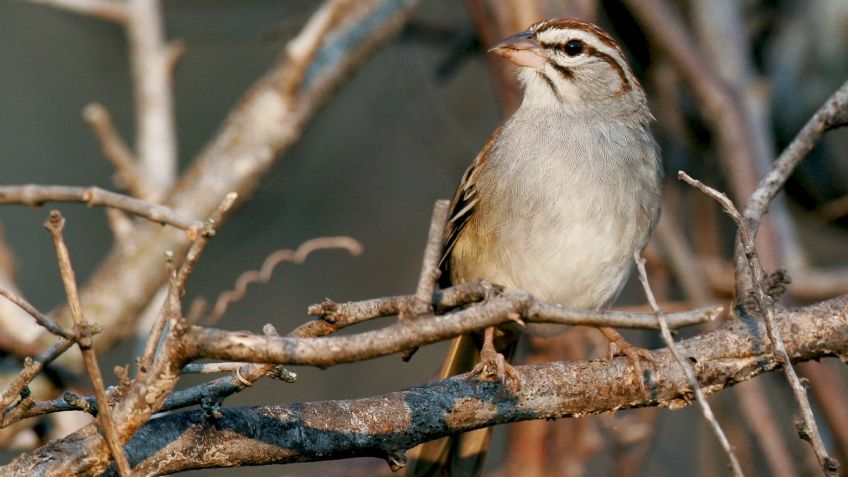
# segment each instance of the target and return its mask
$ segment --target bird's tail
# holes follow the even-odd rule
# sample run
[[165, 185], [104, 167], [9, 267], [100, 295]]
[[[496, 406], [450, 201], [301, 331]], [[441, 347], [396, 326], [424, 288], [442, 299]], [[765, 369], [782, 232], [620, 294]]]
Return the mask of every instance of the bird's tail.
[[[491, 428], [487, 427], [427, 442], [412, 449], [409, 453], [410, 460], [406, 477], [423, 477], [450, 476], [461, 477], [481, 475], [484, 461], [491, 436]], [[449, 353], [439, 375], [439, 379], [445, 379], [451, 376], [471, 371], [479, 360], [479, 346], [473, 335], [464, 335], [454, 339]]]

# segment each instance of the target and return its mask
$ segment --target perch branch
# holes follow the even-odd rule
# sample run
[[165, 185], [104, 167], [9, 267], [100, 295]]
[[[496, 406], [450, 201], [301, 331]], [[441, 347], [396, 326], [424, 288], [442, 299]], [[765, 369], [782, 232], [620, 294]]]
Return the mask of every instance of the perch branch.
[[[627, 359], [562, 362], [516, 367], [523, 385], [517, 395], [504, 394], [496, 383], [472, 380], [463, 375], [399, 392], [357, 400], [304, 403], [248, 408], [223, 409], [213, 425], [204, 411], [191, 411], [164, 416], [147, 423], [126, 448], [139, 474], [159, 475], [199, 468], [288, 463], [365, 456], [383, 457], [403, 451], [421, 442], [477, 428], [522, 420], [577, 416], [614, 411], [623, 408], [657, 405], [678, 409], [691, 401], [691, 385], [668, 350], [653, 351], [656, 378], [648, 395], [641, 391]], [[766, 345], [767, 333], [762, 322], [742, 316], [717, 330], [676, 343], [684, 358], [697, 362], [698, 383], [707, 395], [780, 366]], [[842, 297], [794, 311], [779, 310], [776, 323], [786, 338], [786, 350], [796, 362], [848, 353], [848, 343], [843, 339], [848, 330], [848, 297]], [[75, 466], [91, 450], [99, 447], [100, 439], [86, 428], [61, 441], [56, 441], [33, 452], [23, 454], [0, 469], [0, 474], [16, 476], [61, 469], [65, 472], [104, 469], [91, 462], [91, 467]]]
[[[349, 336], [315, 338], [267, 337], [245, 332], [231, 332], [194, 326], [188, 329], [184, 342], [187, 355], [192, 358], [214, 358], [223, 360], [306, 365], [322, 367], [374, 358], [400, 352], [489, 327], [515, 321], [518, 314], [526, 321], [570, 325], [603, 326], [657, 329], [656, 316], [647, 313], [595, 312], [583, 310], [572, 310], [541, 302], [523, 292], [513, 291], [490, 299], [481, 305], [445, 315], [428, 316], [424, 319], [399, 322], [381, 329]], [[684, 322], [711, 320], [723, 311], [720, 306], [668, 316]]]

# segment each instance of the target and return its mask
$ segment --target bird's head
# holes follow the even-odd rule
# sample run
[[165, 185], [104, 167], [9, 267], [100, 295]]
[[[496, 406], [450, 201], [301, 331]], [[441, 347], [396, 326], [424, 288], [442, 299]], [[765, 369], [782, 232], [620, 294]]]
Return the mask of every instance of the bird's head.
[[607, 101], [626, 100], [644, 102], [644, 94], [622, 51], [613, 38], [594, 24], [574, 19], [553, 19], [536, 23], [525, 31], [507, 38], [493, 46], [489, 51], [504, 57], [519, 67], [519, 78], [525, 86], [525, 104], [561, 105], [565, 108], [572, 109]]

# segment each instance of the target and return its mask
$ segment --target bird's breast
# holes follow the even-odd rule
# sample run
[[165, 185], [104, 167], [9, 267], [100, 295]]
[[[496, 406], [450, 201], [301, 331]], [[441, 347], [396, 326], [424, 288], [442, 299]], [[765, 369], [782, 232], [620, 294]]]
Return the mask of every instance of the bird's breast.
[[522, 289], [542, 299], [572, 307], [593, 308], [602, 306], [618, 293], [629, 271], [633, 252], [644, 247], [654, 219], [641, 198], [646, 188], [657, 188], [655, 158], [645, 161], [635, 138], [610, 137], [607, 132], [595, 133], [579, 126], [565, 136], [561, 131], [539, 131], [521, 137], [507, 127], [478, 176], [477, 190], [480, 200], [472, 217], [459, 239], [452, 257], [452, 269], [457, 281], [469, 281], [483, 278], [507, 287]]

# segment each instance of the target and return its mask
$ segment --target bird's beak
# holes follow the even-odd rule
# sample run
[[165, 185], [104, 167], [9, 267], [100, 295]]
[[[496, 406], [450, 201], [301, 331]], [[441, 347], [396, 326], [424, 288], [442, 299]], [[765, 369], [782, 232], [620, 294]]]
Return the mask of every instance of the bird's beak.
[[542, 47], [533, 38], [533, 33], [529, 31], [525, 31], [509, 37], [496, 44], [488, 51], [499, 55], [519, 66], [538, 69], [543, 67], [546, 61]]

